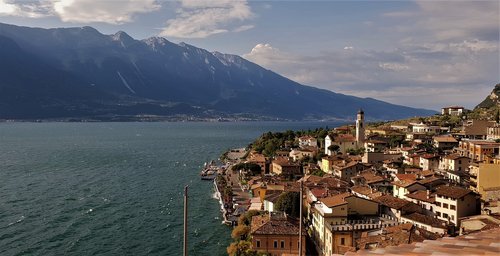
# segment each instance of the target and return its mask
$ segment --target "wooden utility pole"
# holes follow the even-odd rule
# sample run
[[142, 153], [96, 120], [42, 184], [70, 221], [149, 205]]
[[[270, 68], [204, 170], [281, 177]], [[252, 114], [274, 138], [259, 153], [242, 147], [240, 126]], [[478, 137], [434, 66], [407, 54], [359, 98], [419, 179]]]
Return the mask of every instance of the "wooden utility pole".
[[301, 179], [300, 184], [300, 196], [299, 215], [299, 256], [302, 256], [302, 250], [303, 246], [302, 241], [302, 221], [303, 215], [302, 211], [303, 199], [303, 182]]
[[188, 255], [187, 244], [187, 234], [188, 228], [187, 230], [188, 225], [187, 221], [188, 211], [188, 187], [187, 184], [184, 188], [184, 226], [183, 249], [183, 255], [186, 256]]

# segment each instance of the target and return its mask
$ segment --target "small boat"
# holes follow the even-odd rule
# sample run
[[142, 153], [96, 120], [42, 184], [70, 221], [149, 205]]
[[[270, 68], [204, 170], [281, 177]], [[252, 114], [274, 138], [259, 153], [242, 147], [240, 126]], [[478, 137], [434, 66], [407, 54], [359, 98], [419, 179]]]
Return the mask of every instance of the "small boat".
[[201, 171], [200, 176], [202, 180], [214, 180], [217, 176], [219, 167], [213, 159], [210, 163], [205, 163], [204, 166], [203, 170]]

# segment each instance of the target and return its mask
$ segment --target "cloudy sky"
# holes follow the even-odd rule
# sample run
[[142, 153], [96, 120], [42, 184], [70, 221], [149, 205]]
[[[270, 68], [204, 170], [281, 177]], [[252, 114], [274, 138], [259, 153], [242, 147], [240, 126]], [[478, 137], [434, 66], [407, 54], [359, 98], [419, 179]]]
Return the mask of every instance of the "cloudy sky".
[[186, 42], [208, 50], [237, 54], [300, 83], [352, 95], [375, 98], [398, 104], [434, 109], [447, 105], [462, 105], [471, 108], [481, 101], [500, 80], [499, 48], [500, 12], [499, 1], [421, 0], [409, 1], [329, 1], [325, 0], [309, 1], [290, 0], [286, 1], [182, 0], [178, 1], [146, 0], [0, 0], [0, 22], [26, 26], [49, 27], [93, 26], [105, 34], [112, 34], [119, 30], [125, 31], [135, 38], [142, 39], [152, 36], [162, 36], [173, 42]]

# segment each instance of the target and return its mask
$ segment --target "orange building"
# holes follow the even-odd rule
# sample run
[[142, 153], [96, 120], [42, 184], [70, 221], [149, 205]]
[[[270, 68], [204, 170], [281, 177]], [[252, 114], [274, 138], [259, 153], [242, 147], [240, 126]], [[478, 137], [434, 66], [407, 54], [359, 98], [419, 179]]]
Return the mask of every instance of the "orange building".
[[[281, 214], [271, 214], [263, 216], [253, 216], [251, 224], [252, 249], [259, 252], [268, 253], [273, 256], [292, 255], [299, 255], [299, 225], [298, 221]], [[305, 230], [303, 229], [301, 237], [302, 243], [302, 255], [305, 255], [306, 250], [305, 237]]]

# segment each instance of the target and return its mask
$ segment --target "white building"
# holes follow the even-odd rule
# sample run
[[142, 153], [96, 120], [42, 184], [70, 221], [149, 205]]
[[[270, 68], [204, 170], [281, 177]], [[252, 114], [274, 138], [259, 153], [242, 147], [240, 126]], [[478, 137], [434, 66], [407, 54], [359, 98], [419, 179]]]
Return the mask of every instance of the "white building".
[[451, 154], [444, 157], [440, 160], [439, 167], [440, 170], [444, 170], [456, 172], [465, 171], [467, 171], [469, 166], [471, 162], [470, 158], [463, 156], [458, 155], [460, 154]]
[[298, 139], [299, 141], [299, 147], [303, 148], [304, 147], [317, 147], [317, 139], [311, 136], [303, 136]]
[[435, 205], [436, 203], [435, 212], [436, 216], [440, 219], [454, 224], [459, 226], [459, 220], [460, 218], [478, 214], [480, 205], [478, 196], [470, 190], [455, 186], [441, 186], [436, 190], [436, 194]]
[[459, 116], [463, 114], [464, 108], [465, 107], [459, 106], [448, 106], [450, 107], [446, 107], [442, 108], [442, 115], [452, 115]]

